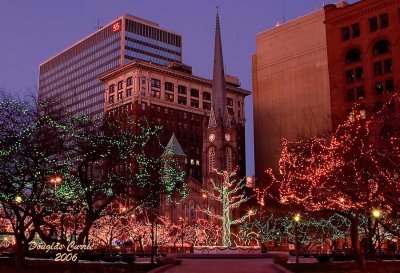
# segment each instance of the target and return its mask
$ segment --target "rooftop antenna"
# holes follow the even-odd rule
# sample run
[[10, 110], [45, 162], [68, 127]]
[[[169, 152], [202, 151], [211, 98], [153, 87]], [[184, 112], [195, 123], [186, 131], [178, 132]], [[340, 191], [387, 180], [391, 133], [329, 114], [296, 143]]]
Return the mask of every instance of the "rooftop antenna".
[[285, 2], [286, 1], [282, 0], [282, 19], [284, 24], [286, 22], [285, 15]]
[[98, 18], [97, 21], [97, 26], [93, 27], [98, 30], [102, 28], [102, 26], [100, 26], [100, 23]]

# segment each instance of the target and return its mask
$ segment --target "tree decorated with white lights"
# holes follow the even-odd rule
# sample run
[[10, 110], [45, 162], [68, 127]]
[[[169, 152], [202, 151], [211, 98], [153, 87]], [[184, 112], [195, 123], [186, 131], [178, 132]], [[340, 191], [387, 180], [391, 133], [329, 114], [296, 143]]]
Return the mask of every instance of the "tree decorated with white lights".
[[210, 190], [203, 190], [210, 200], [216, 200], [221, 206], [221, 212], [220, 214], [212, 212], [209, 208], [201, 211], [214, 218], [222, 221], [222, 246], [232, 246], [231, 231], [232, 226], [243, 222], [256, 212], [252, 211], [248, 211], [242, 216], [236, 219], [232, 219], [232, 212], [240, 207], [240, 205], [246, 202], [251, 198], [246, 193], [245, 188], [246, 184], [244, 179], [238, 179], [236, 176], [236, 171], [231, 172], [225, 171], [219, 171], [215, 170], [218, 179], [210, 179]]

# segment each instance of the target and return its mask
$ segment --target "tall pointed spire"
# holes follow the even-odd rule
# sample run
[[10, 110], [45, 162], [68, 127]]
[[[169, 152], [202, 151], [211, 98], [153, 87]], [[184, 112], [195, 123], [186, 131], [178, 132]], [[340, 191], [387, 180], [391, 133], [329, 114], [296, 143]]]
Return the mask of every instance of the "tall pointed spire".
[[214, 59], [213, 76], [212, 97], [212, 101], [214, 106], [215, 114], [218, 120], [223, 120], [225, 116], [226, 106], [226, 92], [224, 74], [223, 56], [222, 51], [222, 47], [220, 27], [219, 12], [217, 6], [216, 23], [215, 36]]

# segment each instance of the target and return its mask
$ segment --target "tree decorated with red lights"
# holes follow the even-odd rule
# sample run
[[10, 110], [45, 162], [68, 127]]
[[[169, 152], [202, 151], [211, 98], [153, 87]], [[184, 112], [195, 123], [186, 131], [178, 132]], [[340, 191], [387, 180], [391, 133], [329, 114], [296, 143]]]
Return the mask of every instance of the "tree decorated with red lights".
[[391, 136], [385, 146], [378, 144], [375, 129], [382, 120], [382, 111], [368, 117], [356, 114], [355, 107], [349, 118], [332, 133], [321, 136], [317, 136], [297, 141], [283, 140], [281, 156], [279, 164], [279, 175], [274, 175], [272, 170], [268, 170], [273, 182], [279, 184], [279, 198], [282, 204], [293, 204], [301, 206], [304, 210], [312, 212], [319, 211], [335, 212], [347, 218], [351, 223], [350, 233], [351, 233], [352, 246], [356, 254], [361, 254], [358, 225], [359, 227], [361, 214], [371, 218], [371, 211], [375, 208], [381, 208], [391, 214], [396, 207], [388, 196], [397, 196], [400, 191], [398, 169], [399, 157], [399, 145], [397, 136]]
[[231, 226], [242, 223], [256, 212], [254, 211], [249, 211], [244, 215], [236, 219], [232, 219], [232, 212], [250, 199], [250, 197], [246, 194], [245, 189], [246, 184], [244, 179], [238, 179], [236, 176], [236, 171], [231, 172], [225, 171], [215, 171], [219, 178], [218, 180], [212, 179], [210, 181], [211, 186], [210, 190], [203, 192], [212, 200], [214, 200], [221, 204], [222, 214], [214, 213], [208, 208], [204, 210], [199, 210], [214, 218], [222, 221], [222, 246], [232, 246], [231, 233]]

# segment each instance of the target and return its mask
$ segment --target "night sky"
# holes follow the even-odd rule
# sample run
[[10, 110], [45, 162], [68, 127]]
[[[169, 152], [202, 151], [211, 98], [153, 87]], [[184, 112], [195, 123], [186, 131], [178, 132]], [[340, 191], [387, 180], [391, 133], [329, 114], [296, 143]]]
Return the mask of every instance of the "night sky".
[[[251, 73], [251, 56], [255, 51], [255, 34], [275, 26], [277, 22], [288, 21], [323, 7], [323, 3], [328, 4], [338, 1], [316, 0], [203, 0], [196, 1], [183, 0], [0, 0], [0, 88], [23, 97], [37, 93], [39, 64], [93, 32], [100, 26], [107, 24], [121, 15], [126, 13], [158, 23], [162, 27], [183, 34], [183, 62], [193, 67], [193, 74], [208, 78], [212, 78], [213, 46], [216, 6], [220, 5], [220, 13], [225, 72], [239, 77], [243, 88], [252, 90]], [[254, 175], [252, 109], [252, 99], [250, 95], [246, 101], [247, 130], [246, 135], [247, 141], [247, 175]]]

